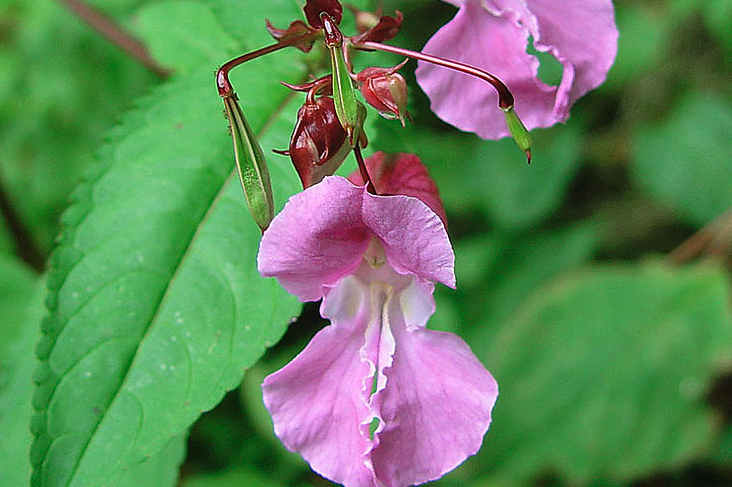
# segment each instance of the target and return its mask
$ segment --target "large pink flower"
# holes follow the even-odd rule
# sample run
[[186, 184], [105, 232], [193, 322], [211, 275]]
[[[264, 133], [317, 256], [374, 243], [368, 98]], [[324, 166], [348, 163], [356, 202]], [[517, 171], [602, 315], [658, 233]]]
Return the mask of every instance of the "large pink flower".
[[453, 253], [442, 220], [417, 198], [402, 195], [376, 196], [343, 178], [334, 175], [292, 197], [263, 236], [259, 254], [259, 269], [263, 276], [275, 276], [286, 289], [304, 301], [322, 299], [321, 314], [332, 322], [317, 334], [304, 350], [286, 366], [266, 378], [262, 386], [265, 404], [272, 416], [276, 433], [288, 449], [299, 452], [320, 475], [349, 487], [400, 487], [427, 482], [445, 474], [479, 449], [490, 422], [498, 385], [462, 340], [453, 334], [427, 330], [424, 325], [434, 311], [433, 293], [435, 280], [454, 288]]
[[[461, 8], [455, 17], [438, 31], [423, 48], [424, 53], [455, 59], [484, 69], [499, 77], [514, 94], [516, 110], [528, 129], [547, 127], [567, 119], [570, 106], [580, 97], [603, 82], [616, 54], [618, 34], [611, 0], [445, 0]], [[444, 120], [463, 130], [474, 132], [483, 138], [496, 139], [509, 135], [501, 111], [497, 109], [497, 95], [483, 82], [466, 75], [420, 62], [416, 74], [418, 82], [430, 99], [433, 111]], [[539, 60], [526, 52], [530, 35], [537, 51], [550, 53], [563, 65], [563, 74], [559, 86], [549, 86], [537, 78]]]

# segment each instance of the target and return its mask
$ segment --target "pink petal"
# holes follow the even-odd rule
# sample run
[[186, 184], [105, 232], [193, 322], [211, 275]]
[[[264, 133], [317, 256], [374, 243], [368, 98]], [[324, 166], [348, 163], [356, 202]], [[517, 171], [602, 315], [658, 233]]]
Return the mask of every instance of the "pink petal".
[[[383, 422], [375, 436], [376, 445], [371, 455], [374, 471], [383, 484], [392, 487], [399, 487], [423, 483], [440, 477], [477, 452], [491, 421], [491, 411], [498, 394], [496, 382], [461, 339], [450, 333], [431, 331], [421, 327], [408, 327], [401, 321], [399, 308], [390, 311], [390, 327], [396, 346], [390, 366], [385, 370], [386, 386], [371, 400]], [[391, 305], [400, 308], [404, 303]]]
[[379, 238], [383, 246], [389, 265], [400, 274], [411, 274], [427, 280], [440, 282], [453, 288], [455, 287], [454, 263], [454, 254], [442, 220], [422, 202], [416, 198], [404, 196], [375, 196], [364, 191], [363, 212], [364, 223], [375, 236]]
[[[610, 0], [566, 0], [559, 9], [557, 0], [483, 0], [464, 0], [456, 16], [436, 33], [425, 45], [424, 52], [465, 62], [487, 70], [504, 81], [515, 96], [517, 112], [528, 129], [550, 126], [567, 119], [570, 105], [585, 93], [602, 83], [615, 57], [617, 44], [617, 30], [614, 23], [614, 11]], [[418, 82], [431, 100], [433, 111], [446, 121], [463, 130], [474, 132], [484, 138], [496, 139], [509, 135], [502, 113], [497, 107], [497, 96], [487, 84], [472, 77], [420, 62], [416, 73]], [[529, 34], [533, 37], [536, 50], [551, 52], [565, 68], [559, 87], [548, 86], [537, 78], [539, 62], [535, 57], [526, 53]]]
[[[365, 159], [365, 164], [371, 178], [378, 193], [389, 195], [399, 194], [418, 198], [440, 217], [444, 224], [448, 224], [444, 208], [438, 192], [437, 186], [424, 165], [417, 155], [407, 153], [389, 154], [380, 151]], [[360, 173], [357, 169], [349, 176], [349, 180], [358, 185], [365, 184]]]
[[362, 220], [362, 202], [364, 190], [339, 177], [327, 177], [321, 182], [291, 197], [281, 212], [275, 217], [262, 237], [258, 258], [258, 269], [264, 277], [276, 277], [284, 288], [304, 301], [319, 300], [323, 295], [323, 286], [332, 286], [345, 276], [353, 273], [359, 265], [371, 237]]
[[423, 203], [415, 198], [403, 196], [376, 196], [340, 177], [326, 177], [322, 182], [290, 198], [284, 209], [276, 216], [263, 236], [258, 257], [259, 272], [266, 277], [276, 277], [287, 290], [304, 301], [319, 299], [344, 276], [352, 274], [357, 269], [372, 236], [378, 237], [383, 244], [388, 261], [398, 273], [416, 275], [424, 279], [440, 281], [454, 288], [454, 256], [447, 234], [440, 218]]
[[332, 318], [332, 324], [317, 333], [304, 350], [285, 367], [267, 377], [262, 385], [264, 402], [272, 417], [276, 434], [287, 448], [300, 453], [316, 472], [336, 482], [352, 487], [376, 487], [368, 455], [371, 449], [368, 427], [372, 417], [367, 405], [374, 369], [376, 348], [373, 334], [367, 345], [366, 327], [371, 311], [368, 288], [354, 278], [348, 278], [341, 282], [329, 295], [323, 303], [323, 315]]

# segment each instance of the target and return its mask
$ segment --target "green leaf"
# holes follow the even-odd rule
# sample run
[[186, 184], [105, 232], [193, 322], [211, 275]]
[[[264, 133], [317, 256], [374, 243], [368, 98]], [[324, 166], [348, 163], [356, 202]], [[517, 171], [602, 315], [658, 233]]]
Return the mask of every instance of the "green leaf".
[[[162, 86], [142, 103], [142, 108], [128, 115], [102, 151], [100, 168], [74, 194], [74, 204], [64, 215], [65, 228], [59, 249], [53, 254], [48, 301], [51, 314], [44, 323], [44, 336], [38, 344], [41, 383], [35, 393], [34, 444], [32, 458], [35, 486], [100, 486], [113, 484], [118, 475], [156, 453], [240, 382], [244, 370], [278, 339], [300, 305], [272, 279], [262, 279], [255, 268], [260, 231], [249, 217], [233, 166], [233, 155], [210, 66], [203, 66]], [[248, 88], [239, 101], [265, 148], [286, 146], [296, 107], [285, 103], [289, 93], [275, 82], [304, 74], [298, 57], [281, 54], [266, 61], [267, 70], [243, 67], [239, 75]], [[289, 164], [274, 164], [271, 169], [277, 207], [298, 188], [296, 173]]]
[[140, 463], [127, 470], [122, 471], [111, 485], [115, 487], [138, 487], [146, 485], [157, 487], [174, 487], [178, 485], [178, 471], [186, 450], [186, 438], [184, 434], [173, 438], [156, 454], [145, 459]]
[[87, 166], [94, 162], [91, 155], [103, 140], [103, 135], [117, 120], [120, 110], [130, 107], [132, 99], [146, 91], [155, 80], [147, 69], [88, 27], [58, 2], [32, 2], [20, 1], [0, 14], [4, 34], [0, 38], [0, 180], [14, 208], [43, 254], [48, 255], [59, 230], [59, 216], [68, 203], [68, 197]]
[[200, 475], [189, 477], [183, 482], [182, 487], [238, 487], [247, 486], [270, 487], [276, 487], [284, 485], [275, 477], [266, 477], [259, 474], [246, 468], [242, 467], [227, 472], [211, 475]]
[[28, 485], [31, 470], [28, 456], [31, 442], [30, 423], [31, 415], [32, 375], [37, 362], [33, 352], [35, 342], [40, 334], [40, 321], [44, 311], [43, 301], [44, 291], [43, 283], [23, 264], [17, 258], [0, 253], [0, 327], [0, 432], [0, 477], [4, 485], [20, 486]]
[[13, 252], [15, 245], [13, 238], [4, 218], [0, 217], [0, 252], [5, 253], [9, 253]]
[[636, 182], [654, 197], [675, 210], [689, 222], [701, 226], [732, 207], [732, 166], [729, 161], [732, 150], [732, 105], [724, 100], [697, 93], [685, 97], [666, 121], [654, 126], [643, 127], [634, 139], [632, 173]]
[[266, 29], [265, 19], [269, 20], [276, 28], [286, 28], [293, 20], [306, 20], [302, 11], [304, 3], [299, 0], [254, 1], [222, 0], [204, 0], [211, 8], [221, 25], [233, 36], [242, 41], [247, 50], [253, 50], [275, 42]]
[[724, 432], [717, 450], [709, 457], [711, 461], [724, 467], [729, 468], [732, 464], [732, 427], [728, 426]]
[[481, 143], [468, 162], [468, 168], [462, 173], [465, 177], [463, 190], [471, 192], [479, 197], [489, 216], [501, 227], [512, 229], [524, 228], [542, 220], [559, 206], [575, 172], [579, 165], [580, 147], [579, 135], [570, 125], [544, 130], [532, 131], [532, 165], [525, 164], [525, 157], [510, 139]]
[[545, 288], [487, 343], [474, 348], [497, 378], [501, 392], [494, 413], [493, 422], [482, 451], [474, 463], [498, 478], [524, 478], [549, 470], [565, 476], [575, 484], [594, 478], [632, 479], [656, 470], [675, 468], [699, 457], [716, 444], [718, 419], [705, 402], [706, 388], [720, 367], [729, 365], [732, 352], [732, 315], [729, 302], [730, 288], [727, 275], [718, 267], [707, 265], [676, 269], [656, 262], [639, 267], [619, 266], [590, 269]]
[[[709, 0], [701, 4], [702, 12], [704, 15], [704, 19], [712, 32], [721, 43], [726, 50], [728, 57], [732, 52], [732, 33], [729, 26], [732, 21], [732, 4], [727, 0]], [[729, 58], [726, 59], [729, 63]]]
[[133, 31], [144, 42], [153, 58], [165, 65], [179, 72], [184, 72], [208, 62], [214, 67], [222, 64], [237, 54], [238, 42], [223, 29], [208, 6], [198, 1], [187, 0], [183, 1], [168, 0], [147, 5], [135, 17], [132, 25]]
[[[458, 280], [457, 296], [461, 310], [460, 314], [468, 338], [480, 343], [489, 343], [492, 337], [537, 288], [565, 273], [589, 261], [597, 247], [599, 239], [599, 227], [591, 222], [583, 222], [561, 229], [519, 236], [493, 235], [489, 239], [479, 238], [456, 244], [456, 273]], [[469, 279], [462, 279], [465, 274]]]
[[665, 12], [659, 12], [658, 5], [635, 3], [616, 9], [616, 20], [619, 32], [617, 58], [610, 70], [606, 82], [599, 87], [602, 92], [610, 90], [619, 91], [626, 88], [640, 76], [648, 71], [649, 66], [655, 66], [663, 62], [663, 57], [659, 56], [663, 51], [671, 25], [670, 16]]

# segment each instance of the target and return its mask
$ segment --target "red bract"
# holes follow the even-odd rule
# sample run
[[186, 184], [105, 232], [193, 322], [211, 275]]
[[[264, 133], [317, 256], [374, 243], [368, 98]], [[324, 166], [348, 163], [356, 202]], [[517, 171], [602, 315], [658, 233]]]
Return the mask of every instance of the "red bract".
[[[287, 41], [316, 31], [300, 20], [296, 20], [291, 23], [287, 29], [278, 29], [271, 24], [269, 20], [266, 20], [266, 27], [271, 36], [278, 41]], [[292, 45], [306, 53], [311, 50], [315, 39], [313, 38], [309, 38]]]
[[359, 43], [368, 41], [377, 42], [382, 42], [394, 38], [400, 30], [402, 24], [403, 16], [401, 12], [397, 11], [396, 13], [396, 17], [386, 16], [381, 16], [378, 21], [378, 23], [364, 32], [352, 38], [353, 42]]
[[365, 100], [387, 118], [398, 118], [404, 125], [404, 117], [409, 115], [406, 109], [407, 103], [407, 87], [405, 79], [397, 72], [406, 62], [391, 68], [375, 67], [367, 68], [357, 74], [356, 78], [360, 83], [359, 88]]
[[311, 26], [317, 29], [324, 27], [319, 15], [324, 12], [330, 15], [336, 24], [340, 24], [342, 17], [342, 6], [338, 0], [307, 0], [306, 4], [303, 10], [308, 21]]
[[338, 120], [332, 98], [324, 96], [311, 101], [309, 100], [301, 107], [298, 113], [297, 122], [290, 141], [289, 154], [305, 189], [319, 182], [326, 176], [334, 173], [350, 150], [350, 146], [346, 142], [346, 133]]

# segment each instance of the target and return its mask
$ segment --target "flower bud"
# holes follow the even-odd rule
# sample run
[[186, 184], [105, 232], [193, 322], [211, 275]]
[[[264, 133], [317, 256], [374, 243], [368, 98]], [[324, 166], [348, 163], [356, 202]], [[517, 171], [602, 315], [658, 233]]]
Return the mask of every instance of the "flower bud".
[[405, 64], [403, 63], [392, 68], [370, 67], [365, 69], [357, 74], [357, 80], [361, 83], [359, 88], [365, 100], [383, 116], [392, 119], [399, 119], [404, 126], [404, 116], [409, 117], [407, 110], [407, 87], [405, 79], [397, 71]]
[[304, 189], [321, 181], [325, 176], [332, 175], [338, 168], [352, 148], [346, 141], [347, 135], [337, 117], [333, 98], [323, 96], [312, 101], [307, 101], [299, 110], [296, 125], [291, 138], [289, 149], [289, 155], [298, 173]]

